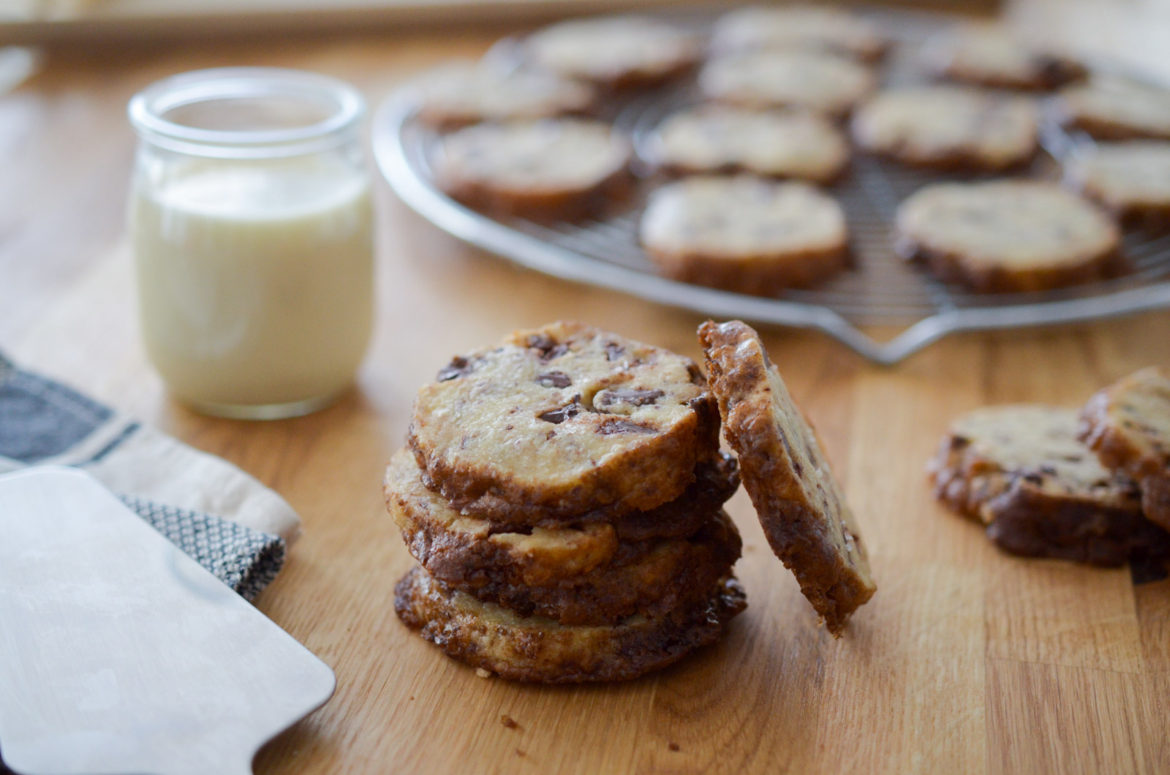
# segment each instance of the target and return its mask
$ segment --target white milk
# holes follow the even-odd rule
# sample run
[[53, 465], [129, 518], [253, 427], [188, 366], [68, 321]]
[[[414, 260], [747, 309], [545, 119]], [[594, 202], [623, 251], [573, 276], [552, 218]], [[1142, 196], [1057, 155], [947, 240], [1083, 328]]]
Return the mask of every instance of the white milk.
[[328, 399], [349, 385], [365, 351], [372, 326], [373, 286], [372, 211], [366, 175], [339, 160], [318, 155], [240, 162], [195, 159], [169, 163], [161, 175], [140, 174], [131, 199], [130, 223], [137, 270], [142, 332], [149, 357], [175, 395], [196, 406], [221, 411], [236, 406], [277, 405]]

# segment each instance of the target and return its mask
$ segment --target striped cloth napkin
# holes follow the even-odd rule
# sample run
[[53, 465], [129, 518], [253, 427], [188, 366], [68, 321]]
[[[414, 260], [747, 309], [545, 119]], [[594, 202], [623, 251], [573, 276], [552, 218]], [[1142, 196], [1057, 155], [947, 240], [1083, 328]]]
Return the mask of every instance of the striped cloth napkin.
[[283, 564], [288, 544], [300, 533], [300, 519], [280, 496], [228, 462], [201, 452], [86, 397], [58, 382], [21, 370], [0, 354], [0, 474], [33, 465], [66, 465], [84, 469], [112, 490], [135, 512], [178, 547], [249, 601], [274, 579]]

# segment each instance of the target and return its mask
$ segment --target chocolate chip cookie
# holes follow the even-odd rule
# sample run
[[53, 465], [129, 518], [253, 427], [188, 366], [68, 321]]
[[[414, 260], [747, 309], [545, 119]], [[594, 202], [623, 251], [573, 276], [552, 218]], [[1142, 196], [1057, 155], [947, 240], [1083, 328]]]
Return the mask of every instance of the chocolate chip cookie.
[[733, 578], [719, 580], [701, 600], [654, 618], [636, 614], [612, 626], [567, 626], [539, 616], [523, 618], [495, 604], [482, 602], [469, 594], [448, 589], [419, 566], [414, 568], [396, 585], [395, 610], [402, 621], [457, 660], [512, 680], [549, 683], [573, 683], [629, 680], [671, 664], [721, 637], [732, 618], [746, 607], [742, 590]]
[[1170, 142], [1148, 140], [1117, 143], [1098, 143], [1075, 154], [1065, 162], [1066, 179], [1088, 197], [1099, 203], [1124, 222], [1156, 229], [1170, 227]]
[[945, 280], [961, 283], [978, 292], [1040, 291], [1104, 278], [1119, 271], [1120, 232], [1112, 220], [1085, 200], [1051, 183], [1021, 180], [1004, 180], [979, 183], [934, 184], [921, 189], [900, 204], [897, 215], [898, 251], [908, 258], [923, 260], [933, 272]]
[[717, 324], [709, 320], [699, 328], [699, 338], [705, 352], [711, 388], [717, 398], [727, 441], [739, 458], [742, 477], [773, 551], [796, 576], [804, 594], [835, 636], [840, 634], [849, 616], [872, 596], [876, 589], [855, 519], [823, 455], [818, 438], [792, 400], [776, 367], [772, 364], [757, 333], [739, 320]]
[[843, 10], [821, 6], [786, 5], [782, 6], [742, 8], [722, 15], [713, 27], [711, 48], [716, 52], [725, 53], [772, 48], [802, 48], [828, 51], [852, 56], [869, 61], [881, 58], [890, 44], [873, 24], [858, 16]]
[[1084, 131], [1095, 138], [1104, 140], [1153, 139], [1170, 140], [1170, 91], [1140, 83], [1117, 79], [1094, 78], [1088, 85], [1070, 87], [1061, 91], [1055, 105], [1060, 122], [1069, 129]]
[[1078, 441], [1076, 411], [1039, 405], [1009, 405], [977, 409], [956, 419], [927, 469], [938, 497], [951, 508], [986, 525], [989, 537], [1000, 547], [1017, 555], [1059, 558], [1102, 566], [1121, 565], [1136, 555], [1170, 548], [1170, 537], [1143, 516], [1140, 493], [1134, 480], [1107, 471], [1085, 445]]
[[1016, 38], [999, 26], [974, 26], [945, 35], [928, 47], [932, 67], [942, 76], [954, 80], [991, 88], [1048, 91], [1085, 78], [1088, 70], [1072, 57], [1038, 48]]
[[699, 86], [705, 97], [716, 101], [751, 108], [787, 107], [808, 109], [835, 118], [845, 117], [857, 102], [874, 89], [876, 79], [867, 67], [849, 58], [823, 52], [802, 50], [764, 50], [719, 57], [708, 62], [699, 73]]
[[608, 89], [642, 88], [660, 85], [690, 70], [702, 55], [702, 44], [694, 34], [659, 20], [633, 16], [617, 16], [579, 19], [561, 22], [538, 31], [527, 38], [522, 45], [522, 57], [532, 65], [567, 77], [586, 81]]
[[1094, 395], [1082, 410], [1079, 437], [1094, 452], [1105, 466], [1139, 482], [1143, 493], [1143, 507], [1148, 518], [1170, 530], [1170, 375], [1158, 368], [1147, 368], [1128, 376]]
[[[424, 487], [414, 457], [406, 448], [395, 455], [387, 470], [384, 487], [388, 508], [413, 556], [428, 572], [452, 588], [468, 592], [482, 600], [499, 604], [523, 616], [538, 615], [554, 619], [563, 624], [612, 624], [635, 613], [657, 615], [694, 600], [694, 593], [705, 595], [715, 581], [728, 574], [739, 554], [741, 541], [733, 524], [718, 508], [734, 488], [724, 485], [718, 494], [693, 486], [671, 512], [660, 509], [662, 536], [626, 540], [619, 525], [589, 521], [567, 527], [537, 527], [513, 530], [501, 529], [486, 520], [462, 516], [439, 495]], [[671, 515], [686, 514], [672, 524], [664, 524]]]
[[871, 152], [910, 164], [950, 170], [1002, 170], [1026, 163], [1034, 156], [1037, 146], [1037, 115], [1032, 103], [1024, 99], [1000, 96], [968, 88], [944, 86], [902, 88], [881, 92], [855, 110], [851, 129], [859, 146]]
[[828, 183], [840, 176], [849, 161], [849, 148], [844, 136], [832, 123], [814, 114], [790, 111], [761, 111], [714, 105], [705, 105], [682, 111], [667, 118], [652, 134], [648, 143], [650, 160], [670, 172], [687, 174], [747, 172], [770, 177], [801, 179], [818, 183]]
[[640, 224], [640, 239], [650, 258], [664, 275], [683, 281], [756, 295], [772, 295], [786, 288], [810, 286], [844, 269], [847, 264], [847, 231], [843, 212], [833, 198], [804, 183], [777, 183], [748, 176], [728, 177], [693, 177], [660, 188], [651, 195]]
[[497, 347], [457, 357], [417, 394], [408, 438], [428, 485], [463, 513], [510, 525], [571, 523], [588, 511], [613, 518], [628, 512], [649, 510], [679, 497], [693, 481], [696, 465], [717, 450], [718, 414], [702, 373], [690, 359], [581, 324], [555, 323], [539, 329], [515, 332]]
[[440, 68], [426, 75], [418, 84], [419, 114], [424, 123], [442, 129], [450, 129], [481, 122], [496, 122], [520, 119], [537, 119], [588, 112], [595, 104], [595, 91], [589, 85], [542, 71], [504, 66], [486, 62], [461, 62]]
[[603, 207], [609, 197], [619, 195], [629, 183], [627, 166], [632, 150], [627, 140], [606, 124], [581, 119], [563, 118], [473, 125], [442, 137], [431, 160], [437, 184], [451, 197], [471, 207], [498, 214], [543, 217], [577, 217]]

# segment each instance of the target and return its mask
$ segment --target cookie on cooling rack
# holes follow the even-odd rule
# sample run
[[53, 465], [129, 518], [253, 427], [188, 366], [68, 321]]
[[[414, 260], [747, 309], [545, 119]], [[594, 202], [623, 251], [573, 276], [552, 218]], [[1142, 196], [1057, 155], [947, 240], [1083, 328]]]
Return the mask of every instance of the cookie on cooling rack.
[[914, 165], [944, 169], [998, 171], [1026, 163], [1034, 156], [1037, 145], [1037, 118], [1035, 109], [1029, 100], [995, 95], [970, 88], [943, 86], [898, 88], [879, 93], [857, 109], [853, 115], [852, 130], [857, 143], [868, 151]]
[[809, 48], [850, 55], [868, 61], [880, 59], [889, 47], [889, 42], [873, 24], [855, 14], [840, 9], [802, 5], [786, 5], [777, 7], [751, 7], [735, 10], [721, 16], [715, 23], [712, 32], [711, 49], [722, 54], [768, 48]]
[[1125, 222], [1156, 228], [1170, 228], [1170, 141], [1139, 140], [1119, 143], [1098, 143], [1075, 154], [1065, 162], [1065, 174], [1069, 182], [1090, 198], [1098, 202]]
[[716, 105], [704, 105], [674, 113], [659, 125], [647, 141], [649, 160], [671, 172], [686, 174], [745, 172], [772, 177], [801, 179], [819, 183], [828, 183], [840, 176], [849, 161], [849, 147], [842, 133], [826, 119], [811, 113], [793, 111], [755, 110]]
[[1046, 91], [1086, 78], [1087, 69], [1073, 58], [1031, 46], [1016, 38], [999, 26], [974, 26], [945, 35], [928, 47], [931, 66], [943, 77], [971, 84], [995, 88]]
[[726, 439], [739, 458], [743, 480], [772, 550], [796, 576], [802, 591], [834, 636], [839, 635], [853, 612], [871, 598], [876, 589], [856, 521], [823, 454], [819, 439], [791, 398], [777, 368], [771, 362], [757, 333], [739, 320], [717, 324], [709, 320], [699, 328], [699, 340], [704, 349], [711, 388], [718, 402]]
[[638, 16], [614, 16], [577, 19], [557, 23], [533, 33], [520, 44], [520, 52], [525, 62], [567, 77], [587, 81], [603, 88], [614, 90], [657, 86], [689, 71], [702, 56], [702, 44], [694, 34], [662, 21]]
[[1051, 183], [1022, 180], [1001, 180], [981, 183], [949, 183], [926, 186], [902, 202], [897, 211], [897, 248], [904, 257], [921, 260], [941, 279], [961, 283], [978, 292], [1041, 291], [1105, 278], [1119, 270], [1120, 231], [1110, 218], [1083, 199]]
[[794, 182], [778, 183], [746, 175], [730, 177], [691, 177], [653, 191], [640, 223], [640, 240], [650, 258], [663, 274], [678, 280], [756, 295], [772, 295], [786, 288], [807, 287], [836, 274], [847, 266], [847, 229], [844, 214], [835, 200], [808, 184]]
[[718, 415], [704, 377], [691, 359], [582, 324], [558, 322], [538, 329], [514, 332], [497, 346], [454, 358], [433, 383], [421, 387], [415, 402], [408, 437], [429, 488], [440, 492], [458, 511], [503, 525], [573, 524], [592, 511], [596, 518], [613, 520], [626, 513], [651, 509], [678, 498], [694, 480], [696, 466], [717, 451]]
[[595, 92], [589, 85], [562, 77], [550, 72], [506, 66], [490, 62], [460, 62], [437, 69], [420, 79], [418, 86], [420, 118], [427, 124], [440, 129], [450, 129], [485, 121], [501, 121], [519, 119], [537, 119], [588, 112], [595, 105]]
[[571, 118], [479, 124], [458, 130], [441, 138], [431, 160], [439, 188], [467, 206], [499, 214], [541, 217], [577, 217], [603, 207], [609, 197], [620, 196], [629, 184], [628, 165], [632, 152], [629, 142], [605, 123]]
[[1095, 78], [1086, 85], [1069, 87], [1061, 91], [1055, 103], [1055, 108], [1061, 122], [1066, 128], [1083, 131], [1096, 138], [1105, 140], [1152, 139], [1170, 140], [1170, 91], [1126, 80]]
[[876, 80], [869, 68], [853, 59], [825, 52], [804, 50], [761, 50], [752, 52], [716, 57], [703, 67], [699, 76], [699, 85], [704, 96], [715, 101], [752, 108], [781, 107], [802, 108], [839, 118], [849, 113], [853, 106], [875, 88]]
[[1170, 374], [1158, 368], [1147, 368], [1128, 376], [1093, 396], [1082, 411], [1079, 437], [1093, 450], [1104, 465], [1138, 481], [1143, 492], [1143, 507], [1148, 518], [1170, 530]]
[[956, 418], [928, 469], [937, 497], [956, 511], [986, 524], [989, 538], [1006, 551], [1025, 556], [1050, 557], [1103, 566], [1116, 566], [1142, 554], [1164, 554], [1170, 547], [1170, 535], [1144, 517], [1140, 491], [1133, 479], [1107, 470], [1078, 438], [1078, 424], [1075, 410], [1028, 404], [984, 407]]

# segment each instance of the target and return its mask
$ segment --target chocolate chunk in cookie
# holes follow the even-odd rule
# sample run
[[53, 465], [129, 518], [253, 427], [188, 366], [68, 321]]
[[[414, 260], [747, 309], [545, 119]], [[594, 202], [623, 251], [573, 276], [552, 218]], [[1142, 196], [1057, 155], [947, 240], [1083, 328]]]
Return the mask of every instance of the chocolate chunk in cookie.
[[1022, 180], [1003, 180], [980, 183], [937, 184], [924, 187], [900, 204], [897, 216], [898, 250], [908, 258], [921, 259], [942, 279], [961, 283], [978, 292], [1040, 291], [1104, 278], [1119, 271], [1120, 232], [1112, 220], [1088, 202], [1054, 184]]
[[703, 646], [719, 640], [732, 618], [746, 607], [742, 590], [733, 578], [721, 579], [698, 601], [653, 618], [637, 614], [611, 626], [567, 626], [539, 616], [523, 618], [495, 604], [482, 602], [467, 593], [448, 589], [419, 566], [414, 568], [395, 586], [395, 609], [400, 619], [453, 658], [512, 680], [549, 683], [573, 683], [629, 680], [674, 663]]
[[994, 95], [969, 88], [942, 86], [900, 88], [880, 93], [859, 107], [852, 120], [852, 130], [857, 143], [866, 150], [913, 165], [956, 170], [1001, 170], [1027, 163], [1035, 153], [1037, 145], [1037, 116], [1032, 103], [1024, 99]]
[[876, 589], [856, 522], [822, 452], [818, 438], [794, 402], [756, 332], [738, 320], [719, 324], [709, 321], [699, 328], [699, 338], [705, 352], [711, 388], [717, 398], [727, 440], [738, 456], [743, 479], [773, 551], [796, 576], [805, 595], [833, 634], [839, 636], [849, 616], [872, 596]]
[[808, 109], [835, 118], [846, 116], [853, 106], [875, 87], [875, 78], [868, 68], [852, 59], [818, 51], [788, 50], [763, 50], [755, 52], [719, 57], [708, 62], [699, 73], [699, 84], [702, 92], [708, 99], [749, 108], [787, 107]]
[[817, 115], [804, 112], [753, 110], [714, 105], [706, 105], [678, 112], [665, 120], [654, 132], [647, 144], [649, 160], [670, 172], [683, 174], [747, 172], [769, 177], [801, 179], [826, 184], [840, 176], [848, 162], [849, 148], [844, 136], [832, 123]]
[[590, 511], [612, 519], [629, 512], [649, 510], [677, 498], [692, 483], [697, 463], [711, 458], [717, 448], [718, 415], [704, 379], [692, 360], [579, 323], [556, 323], [537, 330], [515, 332], [498, 347], [462, 356], [441, 372], [441, 380], [420, 389], [415, 405], [408, 439], [428, 484], [462, 512], [505, 525], [571, 523]]
[[611, 197], [620, 195], [629, 182], [627, 166], [632, 152], [628, 141], [606, 124], [578, 119], [562, 118], [474, 125], [448, 134], [439, 141], [432, 160], [436, 182], [447, 194], [469, 206], [498, 214], [540, 217], [577, 217], [601, 209]]
[[1103, 465], [1139, 482], [1143, 492], [1143, 505], [1147, 518], [1170, 530], [1170, 375], [1158, 368], [1147, 368], [1135, 373], [1100, 391], [1091, 398], [1082, 411], [1079, 437], [1098, 457]]
[[653, 193], [640, 223], [640, 239], [649, 256], [663, 274], [678, 280], [757, 295], [772, 295], [786, 288], [810, 286], [843, 270], [847, 264], [847, 230], [842, 209], [831, 197], [804, 183], [776, 183], [748, 176], [727, 177], [693, 177], [666, 186]]

